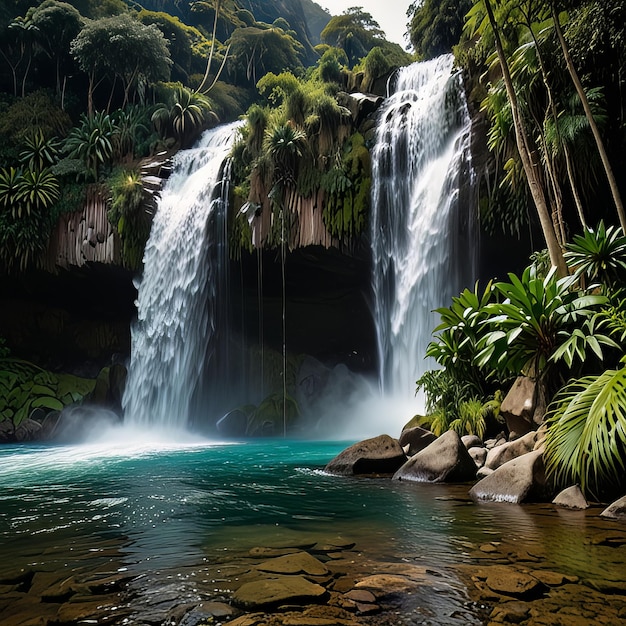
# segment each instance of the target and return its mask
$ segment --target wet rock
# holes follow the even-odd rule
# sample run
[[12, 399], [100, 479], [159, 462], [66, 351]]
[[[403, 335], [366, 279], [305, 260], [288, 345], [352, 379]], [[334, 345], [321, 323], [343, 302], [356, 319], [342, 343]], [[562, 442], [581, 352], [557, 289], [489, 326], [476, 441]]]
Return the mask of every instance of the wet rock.
[[479, 468], [475, 477], [479, 480], [480, 480], [494, 473], [494, 470], [491, 469], [484, 466], [480, 468]]
[[284, 604], [304, 604], [323, 601], [327, 595], [327, 591], [321, 586], [307, 580], [302, 576], [276, 576], [278, 577], [244, 583], [233, 595], [233, 603], [237, 606], [250, 610], [267, 609]]
[[543, 499], [547, 491], [542, 451], [534, 451], [507, 462], [498, 468], [491, 474], [478, 482], [470, 489], [469, 494], [474, 501], [486, 500], [491, 501], [517, 503]]
[[329, 571], [325, 565], [317, 559], [306, 552], [301, 551], [295, 553], [273, 558], [262, 563], [256, 566], [257, 570], [280, 574], [307, 574], [313, 576], [325, 576]]
[[438, 438], [437, 436], [432, 432], [420, 427], [413, 427], [402, 430], [399, 440], [400, 445], [404, 450], [408, 445], [408, 455], [412, 456], [425, 448]]
[[464, 482], [474, 479], [476, 472], [476, 465], [463, 444], [458, 434], [451, 430], [443, 434], [433, 443], [410, 459], [394, 474], [393, 479], [420, 482]]
[[380, 436], [362, 441], [351, 446], [344, 450], [326, 465], [325, 471], [334, 474], [347, 476], [369, 474], [393, 474], [407, 459], [398, 441], [387, 435]]
[[387, 574], [376, 574], [368, 576], [361, 580], [355, 585], [355, 589], [361, 590], [364, 589], [369, 590], [374, 595], [376, 600], [383, 598], [390, 595], [407, 593], [415, 588], [415, 582], [408, 578], [403, 576]]
[[0, 421], [0, 443], [6, 443], [15, 441], [15, 429], [12, 421], [8, 419], [3, 419], [5, 420]]
[[354, 601], [358, 603], [374, 603], [376, 600], [376, 598], [372, 592], [365, 589], [354, 589], [343, 595], [344, 597]]
[[626, 521], [626, 496], [625, 496], [614, 502], [602, 511], [601, 516], [606, 518], [619, 520], [622, 521]]
[[246, 435], [248, 420], [248, 415], [243, 409], [234, 409], [227, 413], [218, 420], [216, 424], [217, 431], [222, 435], [228, 437], [242, 437]]
[[30, 419], [25, 419], [20, 424], [15, 431], [15, 441], [20, 442], [35, 441], [40, 439], [42, 428], [40, 423]]
[[531, 604], [518, 601], [513, 601], [500, 604], [493, 609], [489, 618], [496, 622], [505, 623], [520, 623], [528, 618], [530, 615]]
[[573, 485], [560, 492], [551, 503], [564, 508], [573, 509], [586, 509], [590, 506], [586, 500], [583, 493], [578, 485]]
[[530, 574], [545, 585], [549, 587], [558, 587], [568, 582], [572, 582], [576, 580], [576, 578], [569, 577], [557, 572], [555, 572], [548, 570], [532, 570]]
[[532, 431], [515, 440], [507, 442], [490, 450], [487, 455], [485, 466], [494, 470], [509, 461], [513, 459], [533, 451], [536, 437], [536, 432]]
[[544, 590], [544, 585], [534, 577], [526, 573], [516, 570], [515, 568], [503, 565], [494, 565], [482, 569], [478, 574], [479, 578], [484, 578], [486, 584], [492, 591], [502, 595], [512, 596], [520, 598], [526, 598], [535, 597], [541, 594]]
[[272, 558], [286, 555], [295, 553], [300, 551], [300, 549], [295, 547], [276, 548], [268, 547], [255, 547], [249, 550], [249, 554], [251, 557], [258, 558]]
[[201, 626], [205, 624], [212, 618], [230, 618], [234, 616], [235, 610], [228, 604], [220, 602], [203, 602], [192, 609], [191, 611], [187, 612], [179, 623], [179, 626]]

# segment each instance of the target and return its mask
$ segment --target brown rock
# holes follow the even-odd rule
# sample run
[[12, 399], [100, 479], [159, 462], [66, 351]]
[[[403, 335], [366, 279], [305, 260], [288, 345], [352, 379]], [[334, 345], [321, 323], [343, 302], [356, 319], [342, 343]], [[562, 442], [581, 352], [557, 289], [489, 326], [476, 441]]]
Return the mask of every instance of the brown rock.
[[535, 596], [543, 591], [543, 584], [538, 580], [532, 576], [508, 566], [502, 565], [493, 565], [482, 570], [482, 576], [486, 575], [485, 583], [493, 591], [499, 594], [518, 597], [528, 597]]
[[306, 552], [302, 551], [291, 554], [289, 554], [268, 560], [256, 566], [257, 570], [281, 574], [306, 574], [314, 576], [323, 576], [329, 573], [329, 571], [324, 564], [317, 559]]
[[407, 459], [398, 441], [387, 435], [380, 436], [362, 441], [351, 446], [344, 450], [326, 465], [325, 470], [330, 473], [340, 475], [390, 474], [396, 471]]
[[535, 409], [537, 388], [536, 382], [528, 377], [520, 376], [516, 380], [512, 387], [503, 400], [500, 409], [500, 414], [504, 419], [511, 435], [518, 437], [527, 433], [534, 428], [533, 418]]
[[476, 465], [463, 444], [459, 436], [455, 431], [449, 430], [426, 448], [415, 455], [396, 471], [393, 477], [394, 480], [404, 480], [418, 482], [462, 482], [473, 480], [476, 474]]
[[369, 591], [365, 589], [353, 589], [353, 590], [345, 594], [345, 597], [358, 603], [372, 603], [376, 601], [376, 597]]
[[512, 601], [503, 603], [495, 607], [490, 614], [490, 618], [497, 622], [512, 623], [520, 623], [529, 617], [531, 605], [530, 604], [518, 601]]
[[250, 610], [267, 609], [283, 604], [304, 604], [323, 601], [327, 595], [327, 591], [321, 586], [311, 582], [300, 576], [276, 576], [278, 577], [244, 583], [233, 595], [233, 603], [237, 606]]
[[406, 577], [386, 574], [376, 574], [367, 577], [358, 582], [355, 586], [356, 589], [365, 589], [370, 590], [377, 600], [389, 595], [401, 593], [405, 593], [415, 588], [415, 583]]

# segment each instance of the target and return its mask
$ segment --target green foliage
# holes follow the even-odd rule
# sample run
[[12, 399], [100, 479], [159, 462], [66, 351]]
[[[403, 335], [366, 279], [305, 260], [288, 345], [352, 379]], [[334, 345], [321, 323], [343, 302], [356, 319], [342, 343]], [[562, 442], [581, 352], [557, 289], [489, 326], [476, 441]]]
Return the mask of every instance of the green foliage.
[[151, 223], [144, 207], [143, 183], [139, 172], [120, 168], [113, 173], [107, 182], [110, 190], [108, 217], [109, 221], [117, 230], [122, 244], [122, 260], [125, 267], [134, 270], [140, 269], [145, 245], [149, 236]]
[[324, 223], [331, 234], [341, 240], [345, 240], [363, 232], [367, 225], [367, 217], [369, 213], [369, 209], [371, 178], [371, 166], [369, 153], [365, 146], [363, 136], [355, 132], [346, 143], [340, 163], [326, 172], [321, 176], [320, 185], [325, 192], [323, 215]]
[[202, 94], [191, 90], [181, 85], [177, 85], [171, 93], [167, 103], [160, 104], [153, 113], [151, 118], [160, 136], [164, 139], [170, 137], [175, 139], [183, 147], [190, 145], [210, 121], [216, 121], [216, 117], [212, 110], [210, 100]]
[[575, 235], [571, 241], [566, 246], [565, 259], [577, 278], [583, 278], [586, 285], [600, 284], [605, 292], [624, 283], [626, 276], [626, 238], [620, 228], [613, 226], [605, 227], [604, 223], [601, 221], [596, 229], [587, 228], [582, 235]]
[[460, 40], [465, 16], [472, 5], [472, 0], [461, 0], [457, 2], [450, 2], [442, 0], [420, 0], [410, 4], [407, 13], [410, 21], [409, 26], [409, 32], [411, 43], [420, 59], [430, 59], [449, 52]]
[[68, 375], [56, 375], [25, 361], [0, 357], [0, 420], [5, 419], [11, 420], [15, 428], [37, 408], [43, 408], [51, 410], [61, 410], [65, 406], [73, 403], [82, 401], [85, 396], [92, 391], [95, 385], [95, 381]]
[[124, 105], [130, 101], [131, 90], [143, 101], [143, 91], [147, 83], [169, 79], [172, 62], [165, 38], [160, 30], [154, 25], [144, 25], [128, 13], [88, 22], [71, 44], [71, 51], [81, 68], [90, 78], [90, 91], [93, 91], [95, 77], [105, 75], [112, 81], [116, 78], [122, 82], [124, 93]]
[[20, 162], [25, 165], [31, 170], [42, 171], [45, 167], [54, 165], [57, 161], [59, 156], [59, 141], [54, 137], [47, 139], [40, 128], [32, 135], [25, 139], [24, 144], [24, 148], [20, 154]]
[[38, 90], [14, 101], [0, 117], [0, 134], [5, 136], [12, 142], [18, 145], [40, 132], [46, 137], [64, 137], [71, 126], [71, 121], [68, 114], [59, 107], [54, 99], [44, 90]]
[[65, 141], [64, 150], [70, 158], [79, 159], [83, 162], [89, 178], [94, 182], [98, 180], [101, 169], [111, 163], [114, 153], [113, 147], [118, 130], [114, 124], [110, 115], [104, 112], [97, 112], [91, 118], [82, 113], [79, 125], [73, 128]]
[[[574, 290], [574, 277], [557, 279], [554, 269], [543, 279], [537, 276], [534, 268], [530, 265], [523, 273], [521, 278], [509, 273], [509, 282], [496, 283], [495, 287], [504, 301], [491, 303], [486, 307], [489, 317], [486, 322], [488, 330], [479, 342], [480, 351], [475, 360], [482, 367], [490, 367], [501, 373], [517, 375], [521, 373], [533, 377], [542, 377], [548, 373], [555, 361], [563, 358], [569, 367], [578, 356], [583, 362], [587, 347], [601, 356], [601, 345], [614, 345], [605, 335], [597, 334], [593, 325], [584, 326], [607, 300], [605, 296], [581, 294]], [[572, 335], [574, 329], [583, 327], [592, 334], [586, 335], [583, 344], [577, 343], [577, 338]]]
[[113, 138], [113, 155], [116, 161], [120, 161], [125, 158], [133, 159], [138, 156], [147, 156], [149, 145], [152, 138], [150, 119], [150, 108], [139, 105], [129, 105], [124, 109], [115, 111], [111, 116], [115, 131]]
[[578, 483], [586, 494], [600, 498], [608, 496], [618, 496], [623, 492], [626, 467], [626, 367], [616, 370], [608, 370], [597, 376], [589, 376], [572, 382], [557, 395], [548, 413], [544, 456], [548, 476], [558, 485], [563, 487]]

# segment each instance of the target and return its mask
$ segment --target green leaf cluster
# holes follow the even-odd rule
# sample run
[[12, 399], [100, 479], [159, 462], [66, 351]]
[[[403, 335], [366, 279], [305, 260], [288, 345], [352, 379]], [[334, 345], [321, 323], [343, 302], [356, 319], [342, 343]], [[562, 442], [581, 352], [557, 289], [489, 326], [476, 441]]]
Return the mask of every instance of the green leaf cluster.
[[0, 420], [10, 420], [16, 429], [24, 419], [28, 418], [33, 410], [39, 408], [51, 410], [61, 410], [67, 405], [82, 401], [84, 397], [92, 391], [96, 381], [65, 374], [56, 375], [25, 361], [0, 357]]

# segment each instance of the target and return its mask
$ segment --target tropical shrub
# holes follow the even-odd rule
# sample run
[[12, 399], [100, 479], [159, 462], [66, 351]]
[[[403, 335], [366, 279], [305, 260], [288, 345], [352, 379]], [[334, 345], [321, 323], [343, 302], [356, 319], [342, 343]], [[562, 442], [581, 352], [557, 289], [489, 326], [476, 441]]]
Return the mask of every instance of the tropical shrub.
[[621, 495], [625, 487], [626, 463], [626, 366], [616, 370], [608, 370], [599, 375], [586, 377], [573, 381], [558, 393], [548, 412], [546, 421], [547, 427], [544, 456], [546, 464], [547, 475], [560, 487], [578, 483], [586, 494], [599, 498]]
[[626, 278], [626, 237], [620, 228], [613, 226], [606, 227], [602, 220], [596, 229], [586, 228], [582, 235], [575, 235], [572, 240], [566, 244], [565, 259], [575, 276], [583, 280], [586, 285], [600, 284], [605, 291], [617, 285], [623, 284]]
[[84, 163], [87, 173], [87, 177], [94, 182], [98, 181], [101, 169], [110, 164], [114, 153], [113, 146], [118, 130], [110, 115], [104, 112], [96, 112], [91, 118], [82, 113], [79, 125], [72, 129], [65, 141], [64, 150], [70, 158], [79, 159]]
[[40, 171], [47, 167], [54, 165], [57, 161], [59, 156], [59, 140], [55, 137], [47, 139], [40, 128], [34, 134], [26, 138], [24, 142], [24, 148], [20, 154], [20, 162], [25, 165], [31, 170], [35, 170]]
[[[520, 277], [509, 273], [509, 282], [496, 283], [495, 288], [503, 300], [487, 305], [486, 333], [480, 340], [476, 363], [481, 367], [490, 367], [501, 375], [525, 375], [536, 378], [543, 378], [552, 374], [556, 375], [554, 364], [562, 358], [570, 368], [577, 359], [584, 363], [589, 349], [601, 359], [603, 345], [614, 347], [614, 341], [599, 332], [591, 320], [601, 305], [606, 304], [607, 298], [602, 295], [580, 293], [574, 289], [575, 277], [569, 276], [558, 280], [554, 267], [543, 280], [538, 276], [534, 267], [528, 266]], [[586, 333], [572, 333], [577, 329], [585, 328]], [[547, 380], [549, 387], [558, 380]]]
[[122, 247], [121, 251], [123, 264], [130, 269], [136, 270], [140, 268], [146, 242], [149, 236], [151, 222], [144, 206], [143, 183], [139, 171], [120, 168], [115, 171], [107, 181], [110, 191], [108, 217], [109, 221], [116, 229], [120, 236]]

